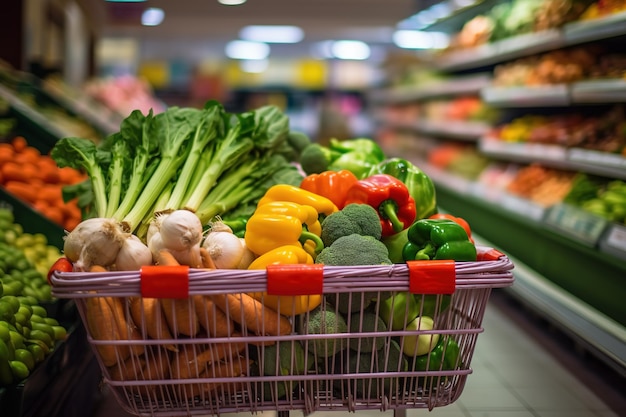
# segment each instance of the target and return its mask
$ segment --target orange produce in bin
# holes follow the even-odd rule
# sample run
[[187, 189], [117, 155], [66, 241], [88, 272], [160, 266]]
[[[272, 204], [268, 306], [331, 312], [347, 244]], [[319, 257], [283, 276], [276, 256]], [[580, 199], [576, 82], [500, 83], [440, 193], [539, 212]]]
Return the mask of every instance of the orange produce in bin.
[[82, 215], [76, 199], [67, 202], [63, 200], [62, 190], [64, 186], [76, 184], [85, 180], [86, 175], [72, 168], [59, 168], [49, 155], [42, 155], [36, 148], [29, 146], [25, 138], [21, 136], [17, 136], [8, 143], [0, 143], [0, 184], [11, 194], [30, 205], [45, 217], [67, 230], [72, 230], [81, 221]]

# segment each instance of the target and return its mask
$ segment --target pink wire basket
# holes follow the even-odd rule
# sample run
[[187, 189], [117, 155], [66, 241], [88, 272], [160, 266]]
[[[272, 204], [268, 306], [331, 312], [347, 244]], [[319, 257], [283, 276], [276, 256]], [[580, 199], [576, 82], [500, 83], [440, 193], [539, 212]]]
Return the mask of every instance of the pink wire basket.
[[[503, 254], [496, 260], [469, 262], [418, 261], [404, 264], [348, 267], [321, 266], [297, 267], [277, 273], [267, 270], [212, 270], [190, 269], [173, 273], [164, 269], [126, 272], [79, 273], [55, 272], [51, 278], [54, 297], [74, 299], [87, 332], [87, 337], [101, 368], [104, 382], [109, 385], [121, 406], [129, 413], [142, 416], [184, 416], [247, 412], [277, 411], [280, 415], [296, 409], [308, 414], [318, 411], [392, 410], [401, 415], [409, 408], [432, 408], [452, 404], [461, 395], [468, 375], [472, 373], [471, 362], [491, 289], [511, 286], [514, 281], [511, 261]], [[408, 311], [395, 324], [379, 320], [385, 300], [396, 294], [410, 294], [418, 307], [418, 318], [432, 317], [430, 325], [409, 326]], [[278, 292], [283, 305], [274, 311], [249, 302], [248, 294], [256, 293], [259, 302]], [[319, 303], [313, 310], [299, 312], [291, 297]], [[427, 352], [405, 352], [417, 342], [417, 348]], [[159, 279], [155, 288], [150, 282], [155, 276]]]

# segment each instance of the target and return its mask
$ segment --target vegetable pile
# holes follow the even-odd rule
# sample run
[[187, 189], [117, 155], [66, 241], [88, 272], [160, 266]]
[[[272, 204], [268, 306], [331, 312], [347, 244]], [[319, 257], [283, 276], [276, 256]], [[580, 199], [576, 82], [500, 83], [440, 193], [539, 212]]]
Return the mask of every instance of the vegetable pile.
[[59, 249], [47, 245], [44, 235], [31, 235], [23, 232], [21, 225], [14, 223], [12, 211], [0, 207], [0, 388], [20, 382], [27, 378], [37, 365], [50, 355], [60, 341], [65, 339], [67, 331], [54, 317], [48, 315], [45, 303], [51, 301], [50, 287], [45, 275], [52, 264], [60, 255]]
[[[313, 145], [303, 135], [290, 132], [286, 117], [272, 107], [238, 115], [226, 114], [219, 104], [211, 102], [200, 110], [174, 108], [155, 116], [135, 112], [99, 147], [74, 137], [59, 142], [51, 154], [59, 164], [84, 168], [89, 175], [88, 194], [82, 194], [86, 219], [65, 237], [63, 270], [97, 272], [150, 270], [149, 266], [179, 268], [261, 270], [278, 265], [301, 266], [302, 280], [314, 265], [336, 266], [377, 265], [432, 260], [477, 261], [477, 253], [467, 221], [437, 214], [434, 184], [415, 164], [399, 158], [386, 159], [373, 139], [331, 140], [332, 164], [337, 170], [325, 169], [302, 176], [296, 167]], [[82, 299], [87, 325], [104, 366], [112, 380], [173, 380], [248, 375], [294, 375], [293, 379], [261, 389], [260, 396], [288, 395], [297, 385], [297, 375], [311, 371], [324, 374], [454, 369], [460, 365], [459, 347], [454, 337], [436, 332], [451, 304], [450, 295], [374, 292], [298, 295], [276, 295], [265, 292], [213, 293], [176, 298], [96, 297]], [[207, 396], [244, 391], [244, 383], [187, 383], [173, 388], [188, 397]], [[363, 380], [353, 387], [361, 396], [377, 396], [397, 387], [393, 377], [375, 389], [366, 386]], [[166, 394], [156, 385], [135, 386], [136, 394], [159, 398]], [[277, 338], [294, 333], [314, 336], [310, 341], [290, 340], [277, 347]], [[286, 367], [285, 358], [295, 361]]]
[[78, 170], [68, 167], [60, 169], [49, 155], [42, 155], [38, 149], [29, 145], [24, 137], [16, 136], [10, 142], [0, 143], [0, 184], [6, 191], [25, 202], [51, 221], [61, 226], [66, 230], [72, 230], [81, 220], [81, 212], [75, 199], [65, 201], [62, 192], [63, 187], [83, 182], [86, 176]]

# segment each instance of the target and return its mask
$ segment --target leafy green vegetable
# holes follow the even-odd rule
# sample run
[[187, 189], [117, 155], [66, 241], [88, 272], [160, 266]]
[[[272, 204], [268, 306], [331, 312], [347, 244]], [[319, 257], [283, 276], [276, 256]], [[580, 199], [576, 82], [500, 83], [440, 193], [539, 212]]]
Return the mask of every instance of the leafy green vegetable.
[[302, 175], [283, 155], [290, 153], [289, 130], [289, 118], [276, 106], [265, 106], [252, 111], [237, 114], [226, 112], [222, 105], [215, 101], [208, 101], [202, 109], [173, 107], [157, 115], [150, 112], [146, 116], [136, 109], [122, 123], [119, 131], [109, 136], [99, 146], [84, 138], [64, 138], [57, 142], [51, 154], [60, 167], [69, 166], [87, 171], [89, 181], [64, 189], [64, 199], [78, 198], [84, 217], [107, 217], [122, 222], [128, 230], [142, 237], [155, 212], [185, 208], [196, 212], [205, 223], [218, 215], [224, 217], [230, 211], [246, 212], [263, 194], [268, 187], [280, 181], [296, 185], [302, 180]]

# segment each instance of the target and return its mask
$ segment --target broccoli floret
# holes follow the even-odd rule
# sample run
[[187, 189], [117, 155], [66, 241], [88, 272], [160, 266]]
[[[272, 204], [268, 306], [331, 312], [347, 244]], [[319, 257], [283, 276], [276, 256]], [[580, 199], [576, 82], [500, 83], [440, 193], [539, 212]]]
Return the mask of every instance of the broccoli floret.
[[[332, 306], [326, 304], [317, 307], [307, 315], [304, 324], [305, 334], [327, 334], [348, 333], [348, 327], [344, 318], [333, 310]], [[328, 339], [322, 338], [312, 339], [308, 341], [309, 351], [313, 352], [316, 358], [328, 358], [347, 348], [347, 343], [344, 338], [330, 337]]]
[[360, 204], [355, 203], [346, 205], [342, 210], [331, 213], [323, 220], [321, 238], [326, 247], [330, 246], [336, 240], [340, 237], [352, 234], [357, 234], [367, 236], [371, 236], [379, 240], [381, 239], [382, 229], [378, 213], [373, 207], [367, 204]]
[[349, 329], [351, 333], [361, 333], [361, 338], [351, 338], [349, 341], [349, 347], [355, 351], [362, 352], [369, 352], [376, 351], [383, 348], [386, 342], [386, 337], [375, 337], [366, 335], [369, 332], [382, 332], [387, 331], [387, 327], [382, 318], [372, 311], [365, 311], [352, 314], [349, 321]]
[[305, 134], [301, 132], [294, 131], [290, 131], [288, 136], [287, 141], [292, 148], [299, 154], [308, 146], [312, 143], [309, 137]]
[[308, 175], [326, 171], [331, 162], [337, 157], [336, 152], [332, 151], [328, 148], [317, 143], [312, 143], [303, 149], [300, 155], [300, 164], [304, 172]]
[[381, 264], [391, 264], [387, 247], [379, 240], [371, 236], [365, 236], [354, 233], [349, 235], [340, 237], [329, 246], [324, 248], [316, 257], [315, 263], [333, 266], [380, 265]]

